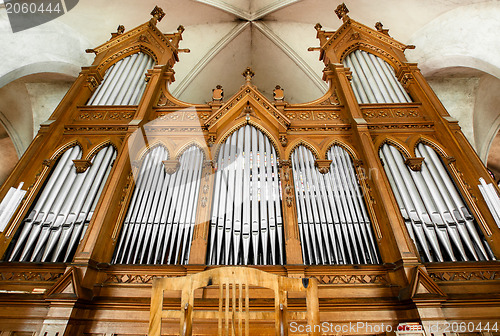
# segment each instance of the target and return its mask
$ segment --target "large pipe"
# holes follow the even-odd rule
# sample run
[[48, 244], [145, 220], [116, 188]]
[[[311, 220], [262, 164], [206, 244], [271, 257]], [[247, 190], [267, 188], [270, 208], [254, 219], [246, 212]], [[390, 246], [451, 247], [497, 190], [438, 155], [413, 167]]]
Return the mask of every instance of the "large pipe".
[[135, 88], [128, 104], [131, 105], [138, 105], [141, 98], [141, 96], [144, 91], [146, 87], [147, 83], [145, 79], [146, 70], [152, 68], [154, 64], [154, 60], [152, 58], [148, 57], [148, 62], [145, 68], [142, 72], [140, 77], [138, 78], [137, 83], [135, 86]]

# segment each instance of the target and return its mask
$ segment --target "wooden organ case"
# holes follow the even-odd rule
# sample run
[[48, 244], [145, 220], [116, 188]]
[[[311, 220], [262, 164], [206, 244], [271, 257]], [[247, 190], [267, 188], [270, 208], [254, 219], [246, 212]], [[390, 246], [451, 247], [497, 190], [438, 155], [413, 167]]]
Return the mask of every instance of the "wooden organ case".
[[[162, 34], [155, 25], [165, 14], [156, 6], [149, 22], [127, 32], [122, 25], [107, 43], [88, 51], [96, 54], [94, 63], [82, 71], [49, 120], [44, 124], [0, 192], [3, 199], [10, 188], [24, 182], [26, 194], [0, 236], [0, 335], [146, 335], [148, 328], [153, 278], [180, 277], [227, 265], [249, 267], [291, 278], [313, 278], [318, 282], [319, 316], [325, 334], [379, 334], [396, 332], [398, 323], [413, 322], [421, 324], [428, 336], [442, 334], [454, 322], [463, 327], [449, 332], [494, 334], [500, 311], [500, 231], [478, 187], [480, 177], [490, 184], [491, 178], [454, 119], [450, 117], [415, 65], [406, 61], [404, 50], [410, 47], [392, 39], [379, 22], [374, 30], [351, 19], [344, 4], [335, 11], [344, 24], [336, 32], [328, 32], [316, 25], [320, 56], [325, 65], [322, 78], [331, 85], [323, 97], [305, 104], [287, 104], [283, 88], [277, 86], [270, 101], [252, 83], [253, 72], [246, 68], [242, 88], [225, 102], [222, 87], [216, 86], [210, 103], [197, 105], [179, 101], [168, 92], [178, 56], [183, 27], [173, 34]], [[195, 305], [217, 311], [217, 291], [210, 283], [195, 296]], [[274, 310], [273, 296], [264, 290], [252, 289], [256, 294], [249, 309]], [[275, 320], [263, 320], [250, 324], [251, 333], [275, 334]], [[193, 334], [218, 334], [216, 322], [197, 323], [194, 315]], [[180, 291], [166, 291], [163, 305], [171, 308], [181, 305]], [[289, 308], [305, 311], [305, 295], [289, 296]], [[179, 335], [178, 321], [165, 321], [160, 334]], [[306, 320], [296, 319], [295, 323], [307, 334]], [[288, 334], [301, 333], [290, 324]], [[344, 328], [355, 323], [356, 329]]]

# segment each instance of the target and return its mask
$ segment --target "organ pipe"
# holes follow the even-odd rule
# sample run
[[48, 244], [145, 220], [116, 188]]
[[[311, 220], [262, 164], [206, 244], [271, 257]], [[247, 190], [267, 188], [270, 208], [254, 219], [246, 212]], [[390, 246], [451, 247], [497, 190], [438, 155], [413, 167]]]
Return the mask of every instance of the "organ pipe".
[[480, 184], [478, 186], [495, 221], [498, 227], [500, 228], [500, 198], [497, 193], [492, 183], [487, 184], [483, 178], [479, 179]]
[[261, 264], [265, 265], [274, 264], [284, 264], [283, 222], [281, 204], [281, 194], [279, 186], [278, 159], [276, 152], [269, 139], [263, 133], [252, 126], [246, 125], [233, 133], [221, 147], [217, 158], [214, 189], [214, 196], [210, 224], [209, 243], [207, 257], [207, 264]]
[[397, 149], [390, 145], [384, 144], [381, 149], [380, 156], [384, 163], [384, 167], [406, 225], [411, 236], [425, 260], [430, 262], [482, 260], [490, 260], [494, 258], [484, 238], [480, 233], [474, 219], [462, 199], [440, 159], [434, 150], [428, 146], [421, 143], [414, 149], [417, 156], [424, 158], [420, 171], [413, 171], [405, 165], [403, 158]]
[[203, 154], [200, 149], [194, 146], [189, 147], [180, 158], [180, 165], [177, 171], [170, 175], [165, 172], [163, 161], [168, 159], [168, 153], [164, 147], [158, 146], [150, 150], [144, 159], [139, 172], [137, 181], [123, 225], [117, 247], [113, 259], [113, 263], [120, 264], [188, 264], [189, 255], [196, 216], [196, 207], [200, 184], [203, 160]]
[[112, 163], [116, 156], [116, 151], [112, 146], [108, 146], [101, 150], [92, 160], [92, 165], [85, 172], [77, 174], [73, 161], [81, 155], [81, 150], [79, 146], [74, 146], [63, 154], [51, 175], [27, 218], [24, 219], [21, 233], [13, 243], [13, 247], [9, 257], [9, 261], [47, 262], [70, 261], [84, 232], [83, 228], [89, 223], [107, 177], [111, 169]]
[[147, 69], [150, 69], [154, 64], [154, 60], [148, 55], [140, 52], [129, 56], [117, 62], [108, 69], [105, 74], [102, 82], [90, 98], [88, 105], [137, 105], [146, 86], [144, 78]]
[[411, 102], [411, 99], [395, 76], [394, 69], [386, 62], [380, 58], [370, 53], [360, 50], [356, 50], [346, 56], [343, 62], [345, 66], [350, 68], [352, 72], [352, 87], [358, 102], [365, 104], [368, 103], [404, 103]]
[[292, 167], [294, 176], [299, 230], [301, 240], [304, 263], [309, 265], [330, 264], [373, 264], [380, 263], [376, 245], [373, 236], [371, 225], [351, 158], [345, 151], [338, 146], [333, 146], [328, 153], [328, 158], [332, 161], [329, 173], [321, 174], [314, 166], [314, 158], [310, 150], [300, 145], [292, 154]]

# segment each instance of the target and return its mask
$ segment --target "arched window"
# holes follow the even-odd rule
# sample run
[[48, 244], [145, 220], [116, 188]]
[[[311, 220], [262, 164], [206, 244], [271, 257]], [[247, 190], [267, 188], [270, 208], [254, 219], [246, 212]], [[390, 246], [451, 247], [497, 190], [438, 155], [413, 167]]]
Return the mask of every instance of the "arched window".
[[329, 172], [322, 175], [314, 165], [314, 157], [310, 150], [303, 146], [299, 146], [292, 154], [292, 164], [294, 177], [297, 207], [298, 221], [304, 263], [309, 265], [330, 264], [373, 264], [379, 262], [378, 252], [374, 241], [370, 222], [355, 171], [350, 157], [340, 146], [333, 146], [328, 153], [328, 159], [332, 161]]
[[89, 100], [88, 105], [138, 105], [146, 86], [146, 82], [144, 77], [146, 70], [151, 68], [154, 64], [154, 60], [148, 55], [142, 52], [138, 52], [123, 59], [117, 62], [107, 70], [101, 83]]
[[430, 262], [482, 260], [490, 260], [492, 256], [491, 252], [469, 209], [462, 199], [439, 156], [431, 147], [420, 143], [415, 150], [416, 156], [424, 158], [420, 171], [414, 171], [407, 167], [401, 154], [394, 146], [385, 144], [381, 147], [380, 156], [383, 161], [385, 170], [389, 180], [409, 234], [415, 243], [423, 259]]
[[246, 125], [233, 133], [221, 147], [217, 159], [213, 204], [210, 225], [210, 238], [207, 256], [207, 264], [284, 264], [283, 225], [281, 203], [281, 195], [278, 172], [278, 158], [275, 150], [267, 136], [252, 126]]
[[188, 264], [192, 236], [196, 218], [196, 206], [198, 197], [203, 160], [203, 154], [197, 146], [191, 146], [182, 154], [177, 171], [170, 175], [165, 170], [163, 162], [168, 159], [168, 152], [163, 146], [156, 146], [148, 152], [142, 163], [136, 184], [113, 259], [113, 263], [122, 264]]
[[382, 103], [404, 103], [412, 101], [407, 93], [395, 76], [394, 69], [386, 62], [380, 58], [370, 53], [360, 50], [356, 50], [345, 57], [343, 62], [345, 66], [350, 68], [352, 72], [352, 87], [355, 95], [359, 103], [365, 104]]
[[11, 244], [12, 249], [8, 257], [8, 261], [39, 262], [67, 262], [71, 261], [78, 245], [85, 232], [93, 214], [116, 155], [116, 150], [111, 145], [100, 150], [92, 160], [92, 164], [84, 173], [77, 173], [73, 161], [79, 158], [82, 153], [79, 145], [66, 150], [58, 160], [46, 183], [42, 189], [29, 214], [24, 220], [20, 234], [16, 236]]

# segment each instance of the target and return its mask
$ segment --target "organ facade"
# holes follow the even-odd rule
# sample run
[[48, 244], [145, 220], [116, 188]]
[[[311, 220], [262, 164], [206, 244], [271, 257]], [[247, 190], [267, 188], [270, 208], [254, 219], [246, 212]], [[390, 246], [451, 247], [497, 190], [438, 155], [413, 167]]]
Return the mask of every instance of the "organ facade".
[[[335, 11], [344, 24], [334, 33], [316, 25], [320, 61], [324, 62], [323, 79], [330, 85], [323, 97], [304, 104], [287, 104], [286, 91], [277, 85], [273, 98], [264, 96], [252, 83], [253, 72], [249, 67], [243, 72], [242, 87], [225, 101], [222, 87], [217, 86], [207, 104], [192, 104], [178, 100], [168, 90], [175, 77], [174, 65], [179, 59], [183, 27], [165, 35], [155, 25], [165, 14], [156, 6], [150, 21], [127, 32], [119, 28], [109, 41], [87, 52], [95, 53], [94, 64], [84, 68], [49, 120], [45, 122], [0, 192], [6, 224], [0, 236], [0, 333], [7, 335], [132, 335], [219, 334], [233, 333], [294, 334], [290, 326], [326, 322], [336, 325], [364, 322], [354, 334], [367, 335], [395, 332], [399, 323], [422, 325], [427, 336], [444, 334], [447, 323], [468, 326], [449, 332], [495, 334], [500, 312], [500, 287], [498, 190], [483, 164], [414, 64], [407, 62], [403, 51], [411, 47], [395, 41], [379, 23], [374, 30], [350, 18], [344, 4]], [[151, 291], [156, 278], [180, 278], [193, 288], [189, 301], [177, 290]], [[153, 305], [162, 296], [159, 306], [179, 311], [175, 314], [163, 314], [164, 322], [157, 328]], [[193, 286], [194, 276], [208, 270], [210, 275], [202, 286]], [[26, 192], [22, 200], [9, 189], [22, 183]], [[279, 276], [270, 278], [253, 273], [255, 269]], [[241, 316], [256, 320], [242, 328]], [[278, 313], [275, 320], [265, 313], [275, 309]], [[282, 294], [273, 297], [269, 287]], [[392, 328], [381, 330], [381, 323]]]

